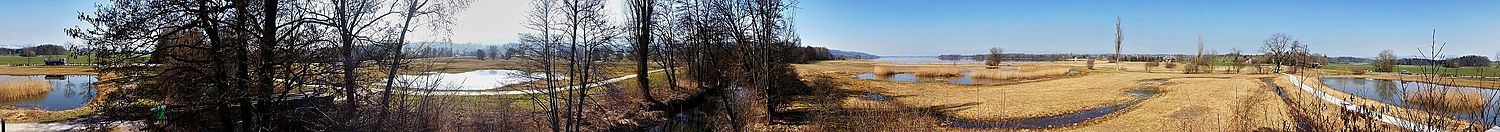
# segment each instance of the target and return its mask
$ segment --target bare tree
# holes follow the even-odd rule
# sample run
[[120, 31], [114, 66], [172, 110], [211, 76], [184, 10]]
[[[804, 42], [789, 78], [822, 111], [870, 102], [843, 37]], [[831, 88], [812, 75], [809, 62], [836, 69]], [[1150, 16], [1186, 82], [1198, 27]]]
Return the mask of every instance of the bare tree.
[[1189, 60], [1188, 64], [1184, 66], [1184, 73], [1202, 73], [1207, 70], [1204, 64], [1208, 61], [1204, 54], [1204, 43], [1202, 38], [1200, 34], [1197, 43], [1197, 52], [1195, 56]]
[[991, 66], [998, 66], [1003, 60], [1003, 59], [1001, 55], [1003, 54], [1003, 49], [996, 47], [997, 48], [992, 48], [988, 51], [991, 53], [986, 56], [986, 65]]
[[658, 16], [655, 9], [657, 6], [656, 0], [633, 0], [629, 3], [631, 18], [631, 25], [633, 37], [632, 49], [635, 57], [636, 65], [637, 82], [643, 97], [654, 107], [662, 107], [666, 104], [651, 96], [650, 81], [648, 70], [648, 66], [652, 40], [653, 30], [656, 21], [654, 17]]
[[1227, 69], [1226, 68], [1226, 72], [1235, 73], [1240, 73], [1243, 68], [1245, 67], [1248, 60], [1246, 58], [1244, 54], [1243, 56], [1243, 51], [1237, 48], [1232, 48], [1230, 51], [1229, 56], [1232, 57], [1230, 60], [1231, 68], [1229, 68], [1234, 70], [1231, 72]]
[[1152, 68], [1156, 67], [1160, 65], [1160, 61], [1155, 59], [1148, 59], [1146, 63], [1144, 65], [1145, 71], [1148, 73], [1150, 73]]
[[1378, 56], [1373, 64], [1374, 68], [1374, 71], [1379, 72], [1390, 72], [1394, 71], [1394, 68], [1396, 64], [1396, 56], [1393, 50], [1382, 50], [1378, 55]]
[[501, 51], [502, 49], [497, 45], [490, 45], [486, 46], [486, 51], [490, 52], [487, 54], [489, 58], [494, 59], [506, 59], [508, 58], [504, 56], [501, 54], [506, 54], [505, 51]]
[[534, 89], [546, 89], [545, 97], [533, 95], [533, 100], [548, 112], [549, 123], [554, 131], [586, 131], [588, 125], [597, 123], [585, 123], [587, 116], [584, 112], [588, 106], [598, 106], [592, 103], [587, 90], [557, 90], [563, 87], [567, 89], [581, 89], [605, 76], [604, 65], [595, 63], [606, 60], [607, 55], [613, 54], [609, 47], [619, 31], [607, 21], [604, 8], [606, 4], [603, 0], [536, 0], [524, 26], [538, 32], [523, 34], [523, 44], [519, 48], [525, 52], [520, 56], [532, 67], [542, 72], [533, 74], [540, 76], [521, 75], [532, 77], [544, 84]]
[[1282, 56], [1286, 58], [1285, 64], [1293, 68], [1289, 70], [1293, 73], [1297, 73], [1305, 68], [1309, 68], [1313, 67], [1319, 63], [1316, 56], [1311, 53], [1308, 46], [1300, 41], [1293, 40], [1288, 49], [1288, 52]]
[[1123, 30], [1121, 24], [1121, 18], [1117, 15], [1116, 31], [1115, 46], [1115, 50], [1116, 52], [1113, 59], [1109, 61], [1112, 62], [1110, 63], [1116, 63], [1117, 66], [1117, 70], [1123, 71], [1123, 68], [1119, 65], [1121, 64], [1116, 62], [1120, 60], [1121, 55], [1121, 51], [1123, 39]]
[[1261, 52], [1265, 54], [1267, 60], [1272, 64], [1274, 68], [1274, 72], [1281, 72], [1281, 67], [1287, 59], [1285, 57], [1288, 51], [1288, 48], [1290, 48], [1294, 39], [1289, 35], [1282, 33], [1275, 33], [1269, 38], [1265, 39], [1261, 48]]
[[[411, 11], [385, 10], [376, 7], [385, 4], [401, 4], [375, 1], [198, 0], [194, 1], [154, 1], [114, 0], [107, 6], [101, 5], [94, 14], [80, 15], [79, 19], [89, 23], [92, 27], [66, 29], [69, 35], [83, 40], [92, 49], [96, 49], [101, 71], [108, 74], [121, 75], [121, 80], [108, 82], [123, 86], [143, 85], [152, 87], [121, 90], [119, 98], [106, 98], [112, 102], [134, 101], [142, 99], [163, 101], [164, 112], [179, 116], [168, 116], [160, 130], [171, 131], [291, 131], [370, 130], [357, 127], [361, 118], [377, 116], [357, 116], [359, 100], [356, 96], [359, 79], [337, 79], [340, 74], [349, 77], [362, 73], [351, 69], [357, 67], [358, 62], [378, 58], [398, 59], [390, 67], [399, 67], [400, 50], [392, 50], [386, 53], [371, 51], [359, 46], [372, 44], [403, 45], [406, 27], [383, 17], [392, 14], [419, 14]], [[303, 109], [291, 105], [290, 101], [326, 100], [331, 102], [332, 98], [325, 89], [334, 89], [345, 96], [347, 108], [331, 110], [327, 108]], [[104, 106], [104, 114], [128, 114], [136, 106]], [[316, 50], [343, 49], [339, 55], [314, 54]], [[343, 60], [342, 66], [330, 62]], [[337, 88], [327, 84], [342, 84]], [[331, 36], [341, 37], [337, 42]], [[342, 68], [346, 70], [322, 70]]]

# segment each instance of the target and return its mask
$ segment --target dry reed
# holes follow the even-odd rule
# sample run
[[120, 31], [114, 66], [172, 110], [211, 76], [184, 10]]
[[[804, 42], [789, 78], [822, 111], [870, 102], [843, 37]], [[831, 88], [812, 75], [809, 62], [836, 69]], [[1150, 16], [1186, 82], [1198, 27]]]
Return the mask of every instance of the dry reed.
[[873, 72], [872, 73], [876, 75], [886, 76], [896, 74], [896, 72], [891, 68], [884, 66], [877, 66], [873, 68]]
[[972, 76], [981, 78], [1000, 79], [1034, 79], [1066, 75], [1070, 70], [1069, 68], [1054, 68], [1052, 69], [1046, 69], [1030, 71], [1019, 71], [1003, 70], [999, 71], [977, 72], [972, 73]]
[[37, 80], [28, 79], [24, 80], [0, 80], [0, 92], [0, 100], [16, 99], [35, 96], [40, 95], [44, 95], [52, 90], [52, 85], [44, 80]]
[[925, 67], [916, 69], [913, 73], [918, 76], [942, 77], [955, 77], [963, 75], [964, 71], [963, 69], [955, 67]]
[[1490, 99], [1482, 94], [1468, 91], [1448, 90], [1420, 90], [1404, 98], [1405, 101], [1414, 104], [1424, 106], [1433, 107], [1433, 109], [1460, 110], [1482, 110], [1488, 106]]

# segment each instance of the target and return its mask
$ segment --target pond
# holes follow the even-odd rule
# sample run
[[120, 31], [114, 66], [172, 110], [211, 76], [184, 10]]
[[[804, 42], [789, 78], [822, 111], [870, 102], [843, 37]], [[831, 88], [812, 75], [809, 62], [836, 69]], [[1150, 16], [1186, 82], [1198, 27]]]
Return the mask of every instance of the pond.
[[25, 75], [21, 76], [5, 75], [0, 75], [0, 80], [44, 80], [52, 86], [51, 90], [44, 95], [26, 98], [14, 99], [6, 99], [0, 100], [0, 105], [11, 106], [26, 109], [59, 110], [65, 110], [79, 108], [93, 99], [96, 95], [97, 90], [93, 84], [98, 81], [97, 75]]
[[1360, 97], [1378, 101], [1384, 103], [1406, 108], [1420, 109], [1424, 106], [1405, 101], [1406, 96], [1422, 90], [1441, 90], [1458, 91], [1483, 94], [1482, 95], [1491, 99], [1490, 105], [1482, 110], [1454, 111], [1435, 111], [1434, 113], [1446, 114], [1451, 117], [1464, 120], [1487, 124], [1492, 124], [1497, 123], [1497, 119], [1500, 119], [1500, 99], [1494, 99], [1494, 97], [1500, 97], [1500, 90], [1482, 88], [1440, 85], [1428, 83], [1408, 81], [1375, 79], [1363, 78], [1319, 78], [1324, 84], [1334, 89]]
[[[489, 70], [480, 70], [458, 73], [429, 73], [425, 75], [401, 75], [397, 76], [397, 86], [413, 88], [448, 90], [489, 90], [527, 82], [534, 81], [533, 77], [543, 77], [539, 74], [532, 75], [528, 78], [523, 71], [513, 70], [491, 69]], [[558, 76], [559, 79], [565, 78]]]

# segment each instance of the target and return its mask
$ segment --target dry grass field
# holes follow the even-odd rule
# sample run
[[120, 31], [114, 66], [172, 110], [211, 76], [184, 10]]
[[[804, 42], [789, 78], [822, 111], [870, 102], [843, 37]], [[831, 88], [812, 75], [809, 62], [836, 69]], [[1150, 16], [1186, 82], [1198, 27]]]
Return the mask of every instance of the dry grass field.
[[492, 69], [510, 69], [515, 70], [530, 71], [530, 68], [527, 68], [522, 61], [518, 59], [506, 60], [498, 60], [494, 59], [488, 60], [480, 60], [472, 58], [465, 58], [452, 57], [448, 58], [427, 58], [414, 60], [412, 63], [419, 65], [424, 65], [428, 67], [420, 67], [423, 69], [406, 70], [409, 71], [436, 71], [446, 73], [457, 73], [477, 70]]
[[1006, 80], [1017, 79], [1035, 79], [1067, 75], [1067, 73], [1073, 69], [1065, 67], [1024, 67], [1017, 69], [987, 69], [975, 70], [971, 73], [973, 77], [996, 79]]
[[[1154, 68], [1149, 74], [1139, 67], [1129, 68], [1134, 62], [1124, 62], [1127, 67], [1124, 72], [1116, 71], [1110, 63], [1096, 65], [1095, 70], [1083, 70], [1089, 74], [1071, 77], [1050, 77], [1055, 79], [996, 85], [957, 85], [941, 83], [919, 83], [861, 80], [846, 76], [875, 71], [888, 71], [892, 73], [938, 68], [967, 67], [975, 77], [994, 76], [985, 74], [1008, 70], [1014, 73], [1028, 73], [1043, 74], [1087, 66], [1082, 62], [1039, 62], [1010, 64], [1021, 68], [987, 69], [978, 64], [898, 64], [864, 61], [825, 61], [820, 63], [795, 65], [804, 76], [821, 76], [842, 85], [837, 89], [878, 93], [889, 96], [890, 101], [879, 101], [856, 97], [847, 97], [837, 102], [846, 109], [869, 110], [873, 109], [890, 110], [886, 114], [901, 115], [903, 109], [931, 109], [935, 115], [974, 120], [1000, 121], [1052, 116], [1105, 106], [1125, 103], [1134, 100], [1135, 96], [1126, 92], [1139, 87], [1135, 84], [1148, 80], [1166, 79], [1166, 84], [1154, 87], [1159, 93], [1136, 105], [1098, 119], [1091, 120], [1075, 125], [1041, 130], [1084, 131], [1280, 131], [1313, 130], [1347, 131], [1402, 130], [1402, 128], [1342, 110], [1339, 106], [1324, 102], [1295, 87], [1282, 74], [1263, 74], [1255, 72], [1253, 68], [1245, 68], [1243, 72], [1228, 74], [1228, 67], [1219, 67], [1211, 74], [1182, 74], [1179, 69]], [[1472, 130], [1480, 126], [1441, 117], [1417, 110], [1409, 110], [1351, 96], [1324, 86], [1316, 79], [1303, 79], [1307, 85], [1318, 84], [1318, 88], [1336, 97], [1354, 99], [1357, 105], [1399, 118], [1422, 121], [1447, 130]], [[894, 125], [905, 127], [881, 126], [870, 126], [871, 130], [893, 130], [877, 128], [899, 128], [903, 130], [990, 131], [990, 129], [967, 129], [950, 126], [928, 129], [911, 129], [923, 126], [920, 122], [944, 124], [940, 122], [903, 120], [927, 120], [935, 118], [930, 116], [905, 116]], [[1262, 83], [1260, 79], [1267, 79], [1282, 87], [1288, 96], [1284, 100], [1273, 88]], [[1311, 78], [1348, 75], [1325, 75], [1314, 72]], [[852, 118], [865, 118], [860, 114], [851, 114]]]
[[[945, 114], [961, 118], [997, 120], [1048, 116], [1069, 113], [1095, 107], [1123, 103], [1133, 99], [1133, 95], [1124, 92], [1136, 88], [1134, 84], [1142, 80], [1199, 76], [1218, 77], [1227, 77], [1236, 75], [1191, 75], [1173, 74], [1104, 72], [1099, 74], [1073, 78], [1066, 78], [1028, 83], [993, 86], [966, 86], [943, 84], [869, 81], [846, 78], [834, 79], [838, 81], [844, 81], [849, 84], [848, 89], [886, 93], [897, 97], [894, 102], [914, 107], [926, 107], [960, 105], [965, 106]], [[836, 61], [813, 64], [798, 65], [797, 69], [813, 69], [805, 72], [861, 72], [853, 69], [873, 69], [872, 65], [879, 62], [858, 62]], [[1071, 67], [1069, 63], [1052, 64], [1048, 63], [1029, 63], [1022, 66], [1049, 67]], [[891, 64], [881, 64], [901, 69], [920, 69], [921, 65]], [[812, 71], [818, 69], [839, 69], [831, 71]], [[863, 65], [844, 65], [846, 64], [865, 64]], [[1048, 71], [1054, 69], [1046, 69], [1037, 71]]]
[[1083, 125], [1067, 129], [1074, 131], [1224, 131], [1247, 130], [1280, 130], [1285, 129], [1283, 124], [1293, 123], [1291, 119], [1279, 97], [1270, 89], [1254, 79], [1241, 77], [1224, 79], [1214, 78], [1185, 78], [1171, 79], [1168, 84], [1160, 88], [1161, 93], [1128, 111], [1124, 111], [1117, 116], [1089, 125]]

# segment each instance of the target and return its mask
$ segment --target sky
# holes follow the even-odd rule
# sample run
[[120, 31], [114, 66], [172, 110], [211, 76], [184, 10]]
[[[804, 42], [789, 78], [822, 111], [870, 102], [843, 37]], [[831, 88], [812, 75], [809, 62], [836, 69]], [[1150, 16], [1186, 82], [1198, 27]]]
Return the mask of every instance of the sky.
[[85, 24], [76, 19], [81, 11], [92, 12], [93, 5], [98, 1], [88, 0], [0, 0], [0, 48], [12, 48], [42, 44], [65, 44], [69, 42], [79, 43], [80, 41], [73, 39], [65, 34], [63, 30], [76, 25], [81, 26]]
[[[1223, 53], [1235, 48], [1248, 53], [1257, 53], [1262, 41], [1274, 33], [1286, 33], [1311, 46], [1313, 52], [1337, 56], [1374, 57], [1380, 50], [1390, 49], [1403, 56], [1418, 55], [1416, 48], [1428, 46], [1435, 28], [1438, 41], [1449, 43], [1444, 51], [1453, 56], [1471, 54], [1491, 56], [1500, 51], [1500, 0], [1406, 1], [1330, 0], [1316, 1], [1288, 0], [1250, 0], [1228, 1], [1177, 0], [1122, 1], [1112, 0], [800, 0], [793, 14], [797, 30], [806, 45], [864, 52], [886, 56], [919, 56], [984, 53], [991, 47], [1003, 48], [1012, 53], [1113, 53], [1115, 19], [1119, 17], [1124, 28], [1124, 53], [1173, 54], [1194, 52], [1197, 39], [1201, 36], [1207, 48]], [[77, 42], [63, 34], [62, 29], [82, 24], [74, 18], [80, 11], [92, 11], [92, 0], [0, 0], [0, 33], [0, 47], [32, 44]], [[531, 32], [520, 26], [529, 0], [475, 0], [467, 11], [460, 14], [451, 39], [456, 42], [469, 42], [493, 44], [515, 42], [519, 33]], [[612, 11], [619, 11], [620, 0], [611, 0]]]

